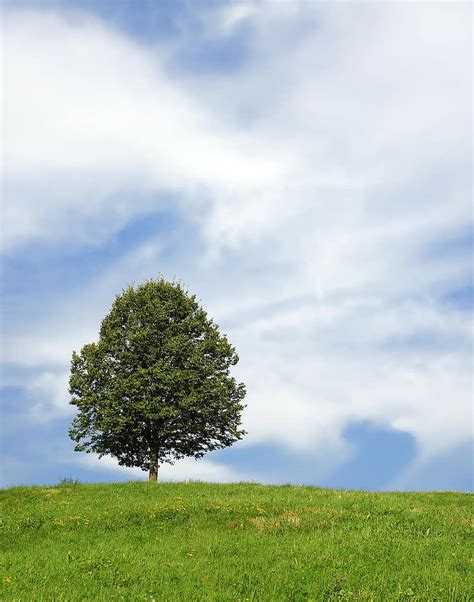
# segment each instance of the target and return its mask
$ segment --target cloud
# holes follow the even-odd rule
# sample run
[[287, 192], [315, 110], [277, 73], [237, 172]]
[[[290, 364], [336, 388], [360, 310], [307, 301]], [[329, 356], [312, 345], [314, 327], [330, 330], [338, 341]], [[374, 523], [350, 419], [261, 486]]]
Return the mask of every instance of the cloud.
[[[213, 26], [216, 22], [220, 27], [221, 34], [228, 36], [234, 32], [236, 28], [249, 21], [256, 15], [258, 8], [255, 4], [249, 3], [233, 3], [227, 5], [223, 4], [217, 12], [217, 16], [213, 20]], [[208, 33], [212, 35], [212, 31]]]
[[[249, 138], [224, 128], [213, 116], [197, 105], [164, 73], [164, 56], [144, 51], [137, 45], [92, 19], [81, 16], [66, 21], [54, 13], [8, 13], [5, 18], [3, 46], [6, 58], [4, 68], [5, 151], [4, 156], [5, 202], [3, 247], [8, 250], [30, 242], [53, 239], [57, 243], [67, 240], [69, 244], [101, 244], [135, 215], [156, 209], [158, 192], [180, 191], [181, 199], [192, 210], [201, 196], [210, 194], [231, 199], [257, 192], [267, 183], [284, 177], [286, 156], [269, 155]], [[132, 199], [124, 200], [121, 193], [134, 190], [134, 195], [154, 191], [154, 200], [137, 206]]]
[[26, 389], [32, 402], [30, 417], [37, 421], [48, 421], [62, 414], [66, 415], [74, 413], [69, 405], [68, 380], [68, 372], [63, 370], [58, 372], [44, 371], [39, 375], [27, 383]]
[[245, 445], [280, 443], [296, 452], [311, 451], [318, 457], [347, 458], [344, 430], [352, 422], [367, 421], [415, 436], [421, 462], [455, 448], [470, 437], [472, 332], [466, 314], [442, 301], [444, 295], [471, 280], [470, 257], [432, 252], [438, 241], [465, 229], [471, 218], [469, 9], [463, 5], [407, 4], [294, 4], [236, 3], [207, 13], [202, 38], [231, 37], [245, 24], [248, 40], [246, 59], [231, 75], [188, 69], [173, 58], [185, 49], [183, 40], [147, 46], [114, 30], [86, 13], [51, 11], [8, 11], [4, 18], [5, 153], [4, 158], [5, 209], [2, 245], [7, 258], [41, 249], [54, 262], [65, 245], [73, 258], [89, 247], [103, 248], [139, 216], [155, 217], [165, 207], [179, 217], [176, 230], [137, 240], [132, 250], [114, 259], [79, 289], [52, 293], [47, 312], [35, 308], [5, 326], [5, 362], [37, 368], [39, 375], [27, 385], [46, 418], [65, 412], [65, 387], [70, 351], [97, 337], [98, 324], [122, 285], [161, 273], [171, 277], [177, 274], [198, 296], [238, 349], [241, 360], [236, 374], [248, 385]]
[[[173, 465], [165, 464], [159, 468], [159, 476], [160, 480], [168, 481], [199, 480], [210, 482], [240, 482], [252, 480], [248, 474], [244, 475], [228, 466], [206, 459], [195, 460], [187, 458], [178, 461]], [[120, 466], [114, 458], [107, 456], [100, 458], [94, 454], [87, 454], [77, 458], [77, 462], [89, 468], [98, 470], [106, 468], [112, 471], [120, 473], [123, 476], [129, 475], [131, 480], [139, 478], [145, 479], [147, 477], [146, 473], [137, 468], [129, 468]]]

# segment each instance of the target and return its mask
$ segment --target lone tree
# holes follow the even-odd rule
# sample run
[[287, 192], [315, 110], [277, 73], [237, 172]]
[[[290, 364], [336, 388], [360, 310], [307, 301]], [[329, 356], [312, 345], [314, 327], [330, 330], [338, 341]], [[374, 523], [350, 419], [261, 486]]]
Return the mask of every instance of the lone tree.
[[79, 354], [73, 351], [70, 380], [71, 404], [77, 406], [78, 413], [73, 420], [69, 435], [77, 444], [74, 450], [113, 455], [121, 465], [149, 470], [149, 481], [157, 482], [159, 465], [164, 462], [172, 463], [183, 456], [201, 457], [208, 451], [230, 446], [246, 433], [240, 428], [245, 386], [237, 383], [229, 373], [230, 368], [238, 362], [236, 351], [198, 303], [195, 296], [190, 296], [179, 283], [171, 283], [161, 279], [148, 281], [135, 288], [130, 286], [115, 298], [110, 313], [102, 320], [98, 342], [85, 345]]

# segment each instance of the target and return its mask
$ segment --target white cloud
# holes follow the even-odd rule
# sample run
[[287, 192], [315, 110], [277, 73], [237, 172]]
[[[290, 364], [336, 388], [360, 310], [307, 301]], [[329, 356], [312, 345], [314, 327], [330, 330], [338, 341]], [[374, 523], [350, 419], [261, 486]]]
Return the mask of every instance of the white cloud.
[[73, 409], [69, 406], [68, 379], [68, 372], [63, 370], [54, 372], [46, 370], [27, 383], [26, 389], [33, 405], [31, 406], [30, 417], [38, 421], [48, 421], [60, 415], [67, 415], [73, 413]]
[[[96, 337], [98, 324], [115, 294], [132, 277], [137, 281], [161, 271], [179, 275], [199, 296], [236, 345], [242, 360], [237, 373], [248, 385], [247, 443], [275, 442], [340, 462], [348, 454], [342, 431], [353, 420], [369, 420], [411, 433], [417, 439], [420, 459], [443, 453], [470, 437], [472, 336], [466, 316], [437, 302], [436, 295], [468, 275], [468, 260], [430, 257], [428, 251], [435, 241], [463, 226], [471, 217], [470, 52], [469, 8], [462, 5], [410, 4], [330, 5], [293, 2], [287, 10], [274, 3], [236, 4], [215, 13], [218, 36], [230, 36], [242, 22], [253, 25], [252, 52], [240, 70], [223, 78], [211, 73], [169, 73], [166, 62], [174, 48], [145, 48], [88, 17], [10, 11], [4, 19], [4, 78], [6, 135], [4, 145], [5, 208], [3, 246], [9, 253], [38, 242], [100, 245], [135, 216], [156, 211], [164, 193], [173, 192], [179, 213], [192, 223], [201, 250], [170, 263], [161, 251], [167, 234], [140, 245], [79, 292], [63, 294], [39, 320], [6, 332], [5, 354], [8, 362], [42, 367], [43, 377], [30, 385], [53, 412], [63, 412], [63, 388], [71, 350]], [[205, 36], [213, 36], [212, 12]]]
[[[251, 3], [233, 3], [229, 5], [222, 5], [217, 13], [217, 19], [213, 20], [213, 26], [217, 20], [217, 22], [223, 35], [230, 35], [236, 28], [249, 20], [256, 15], [258, 9], [256, 5]], [[212, 35], [213, 31], [209, 31], [209, 34]]]
[[[244, 475], [230, 467], [207, 459], [194, 460], [190, 458], [185, 458], [178, 461], [173, 465], [163, 464], [159, 469], [159, 479], [166, 481], [198, 480], [212, 482], [237, 482], [248, 481], [252, 479], [248, 474]], [[94, 454], [86, 454], [76, 458], [79, 463], [93, 469], [102, 469], [106, 468], [124, 475], [129, 475], [131, 480], [139, 478], [147, 479], [147, 473], [137, 468], [128, 468], [119, 465], [115, 459], [109, 456], [105, 456], [101, 458]]]
[[[164, 72], [162, 56], [144, 51], [139, 46], [90, 19], [80, 18], [68, 23], [55, 14], [22, 13], [18, 15], [6, 13], [3, 40], [5, 60], [3, 73], [5, 130], [3, 166], [6, 192], [2, 244], [8, 250], [34, 240], [66, 240], [71, 244], [101, 242], [134, 215], [156, 209], [156, 201], [137, 205], [135, 197], [147, 193], [178, 191], [191, 210], [203, 193], [230, 199], [259, 192], [266, 183], [281, 180], [285, 173], [285, 163], [291, 155], [272, 153], [247, 137], [225, 128], [186, 94]], [[125, 202], [119, 193], [133, 190], [133, 200]]]

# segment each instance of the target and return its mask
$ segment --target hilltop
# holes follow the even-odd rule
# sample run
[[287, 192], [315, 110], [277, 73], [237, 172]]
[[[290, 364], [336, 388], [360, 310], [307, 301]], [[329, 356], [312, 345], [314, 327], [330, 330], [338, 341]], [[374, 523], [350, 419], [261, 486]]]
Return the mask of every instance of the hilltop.
[[50, 487], [17, 487], [0, 491], [3, 517], [1, 536], [3, 554], [1, 576], [2, 600], [222, 600], [469, 600], [472, 592], [471, 565], [469, 550], [472, 496], [458, 493], [372, 493], [289, 486], [267, 486], [252, 484], [165, 483], [157, 485], [132, 481], [124, 484], [74, 485]]

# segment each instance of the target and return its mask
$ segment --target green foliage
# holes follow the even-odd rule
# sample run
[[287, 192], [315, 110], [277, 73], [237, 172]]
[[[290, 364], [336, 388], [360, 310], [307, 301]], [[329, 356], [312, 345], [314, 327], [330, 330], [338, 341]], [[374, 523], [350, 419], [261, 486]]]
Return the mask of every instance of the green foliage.
[[69, 477], [63, 477], [59, 479], [58, 484], [58, 485], [63, 487], [70, 486], [75, 486], [80, 484], [80, 481], [76, 479]]
[[123, 465], [151, 469], [159, 463], [173, 461], [185, 456], [201, 457], [208, 451], [228, 446], [242, 437], [244, 431], [239, 429], [245, 387], [230, 376], [229, 369], [239, 361], [236, 351], [198, 303], [195, 297], [187, 294], [180, 284], [159, 279], [149, 281], [135, 288], [130, 286], [116, 298], [111, 310], [101, 323], [99, 342], [85, 345], [79, 354], [73, 352], [70, 381], [71, 403], [77, 406], [79, 411], [69, 432], [72, 439], [77, 442], [76, 451], [96, 452], [100, 455], [111, 454]]
[[455, 493], [372, 493], [326, 490], [312, 487], [266, 486], [255, 484], [216, 485], [203, 483], [166, 483], [158, 485], [135, 483], [62, 487], [21, 487], [0, 491], [3, 520], [1, 527], [0, 600], [24, 600], [30, 602], [49, 600], [80, 601], [110, 600], [177, 601], [202, 600], [229, 601], [314, 601], [349, 600], [384, 601], [472, 601], [472, 495]]

